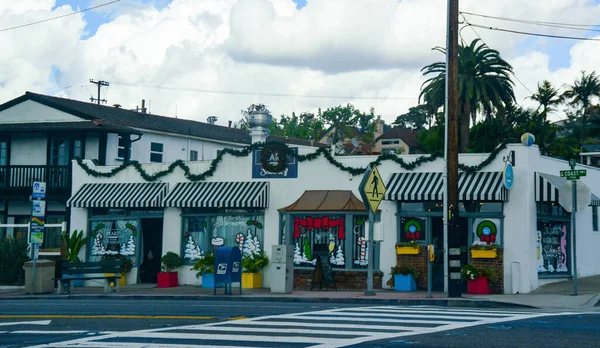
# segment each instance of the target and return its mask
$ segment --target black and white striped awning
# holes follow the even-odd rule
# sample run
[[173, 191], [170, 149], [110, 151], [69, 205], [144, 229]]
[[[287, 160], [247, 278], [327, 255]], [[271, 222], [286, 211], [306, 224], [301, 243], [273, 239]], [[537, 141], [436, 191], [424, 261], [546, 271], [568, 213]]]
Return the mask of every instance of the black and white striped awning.
[[194, 208], [267, 208], [269, 199], [269, 182], [255, 181], [257, 182], [200, 182], [178, 183], [165, 199], [164, 202], [165, 207]]
[[135, 208], [162, 207], [162, 202], [168, 191], [168, 183], [86, 183], [68, 200], [67, 206], [78, 208]]
[[[397, 173], [393, 174], [387, 184], [387, 190], [385, 196], [385, 200], [406, 201], [439, 201], [443, 200], [443, 178], [442, 173], [436, 172], [426, 172], [424, 173]], [[507, 190], [502, 183], [502, 172], [481, 172], [469, 173], [459, 172], [459, 201], [508, 201], [509, 195]]]
[[[535, 196], [536, 202], [542, 202], [559, 203], [559, 189], [569, 181], [565, 178], [551, 174], [536, 172], [534, 181], [535, 185]], [[600, 206], [600, 198], [592, 192], [591, 195], [591, 206]]]

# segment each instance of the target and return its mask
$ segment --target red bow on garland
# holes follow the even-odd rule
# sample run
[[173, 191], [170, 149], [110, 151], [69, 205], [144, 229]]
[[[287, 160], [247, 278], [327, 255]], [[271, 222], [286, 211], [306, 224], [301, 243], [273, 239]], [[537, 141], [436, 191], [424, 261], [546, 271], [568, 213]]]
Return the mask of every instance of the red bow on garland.
[[479, 238], [480, 238], [480, 241], [486, 242], [488, 245], [494, 243], [495, 243], [496, 236], [495, 234], [487, 235], [487, 236], [482, 234]]
[[334, 227], [338, 227], [338, 239], [345, 239], [345, 222], [344, 218], [336, 219], [331, 219], [327, 216], [320, 218], [306, 217], [306, 219], [294, 218], [294, 229], [293, 238], [300, 238], [300, 226], [304, 226], [309, 231], [315, 229], [329, 229]]

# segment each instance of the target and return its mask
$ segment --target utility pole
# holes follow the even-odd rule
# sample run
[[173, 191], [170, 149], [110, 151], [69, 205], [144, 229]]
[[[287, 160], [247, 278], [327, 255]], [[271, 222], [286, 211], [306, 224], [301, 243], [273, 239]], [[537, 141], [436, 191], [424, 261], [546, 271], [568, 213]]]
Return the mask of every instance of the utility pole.
[[106, 103], [108, 101], [105, 99], [100, 99], [100, 95], [101, 87], [104, 86], [109, 86], [109, 82], [105, 81], [95, 81], [92, 79], [90, 79], [89, 82], [97, 85], [97, 98], [90, 97], [90, 99], [93, 103], [96, 99], [98, 106], [102, 102]]
[[447, 272], [447, 291], [448, 297], [460, 297], [462, 293], [461, 269], [462, 265], [461, 239], [458, 226], [459, 216], [458, 185], [458, 115], [459, 111], [458, 98], [458, 30], [459, 0], [448, 0], [448, 6], [446, 64], [446, 105], [445, 109], [446, 117], [446, 144], [445, 148], [446, 170], [446, 183], [444, 205], [444, 232], [445, 250], [444, 255]]

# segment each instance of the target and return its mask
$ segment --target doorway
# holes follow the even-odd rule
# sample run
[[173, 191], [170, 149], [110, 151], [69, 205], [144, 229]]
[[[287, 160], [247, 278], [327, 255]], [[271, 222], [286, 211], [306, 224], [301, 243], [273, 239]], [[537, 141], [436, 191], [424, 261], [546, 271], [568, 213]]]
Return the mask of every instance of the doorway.
[[[443, 232], [444, 226], [442, 217], [431, 217], [431, 242], [434, 246], [435, 256], [435, 260], [432, 266], [433, 276], [432, 291], [444, 291], [444, 243]], [[461, 264], [466, 265], [468, 261], [467, 247], [469, 242], [469, 217], [459, 217], [458, 224], [458, 231], [461, 245], [465, 247], [461, 249]], [[463, 292], [466, 293], [467, 289], [467, 283], [462, 281]]]
[[163, 219], [150, 218], [141, 220], [143, 247], [139, 269], [139, 278], [141, 283], [149, 283], [153, 284], [157, 283], [157, 275], [161, 270], [161, 263], [160, 259], [162, 254], [163, 232]]

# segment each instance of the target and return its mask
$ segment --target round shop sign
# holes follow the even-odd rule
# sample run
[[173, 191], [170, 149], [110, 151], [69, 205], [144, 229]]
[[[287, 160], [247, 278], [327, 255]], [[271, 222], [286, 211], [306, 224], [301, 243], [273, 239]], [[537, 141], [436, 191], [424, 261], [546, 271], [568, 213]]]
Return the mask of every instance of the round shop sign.
[[405, 223], [404, 232], [405, 230], [405, 237], [410, 240], [420, 239], [421, 227], [418, 221], [414, 220], [410, 220]]
[[510, 190], [513, 186], [514, 178], [514, 173], [512, 165], [509, 163], [507, 163], [503, 172], [503, 182], [505, 187]]

